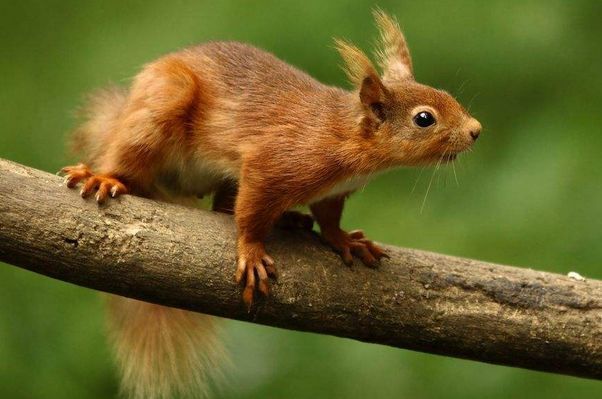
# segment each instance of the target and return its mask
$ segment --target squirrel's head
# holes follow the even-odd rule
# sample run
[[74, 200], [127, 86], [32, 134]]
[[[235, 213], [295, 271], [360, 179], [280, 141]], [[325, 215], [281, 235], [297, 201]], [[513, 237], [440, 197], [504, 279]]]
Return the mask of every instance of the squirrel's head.
[[362, 114], [360, 125], [363, 134], [374, 142], [386, 147], [391, 151], [387, 154], [396, 164], [405, 165], [427, 164], [454, 160], [457, 154], [470, 148], [479, 136], [481, 129], [480, 123], [474, 118], [447, 92], [417, 83], [414, 79], [411, 58], [405, 39], [396, 21], [378, 9], [374, 14], [380, 33], [380, 47], [376, 53], [383, 72], [381, 76], [366, 55], [356, 47], [341, 40], [336, 41], [337, 48], [345, 62], [347, 75], [355, 86], [358, 104]]

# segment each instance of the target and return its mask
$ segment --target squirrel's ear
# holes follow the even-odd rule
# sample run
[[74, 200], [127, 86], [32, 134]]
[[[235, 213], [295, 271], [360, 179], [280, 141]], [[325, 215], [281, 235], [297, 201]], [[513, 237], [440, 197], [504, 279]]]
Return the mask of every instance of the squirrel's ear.
[[360, 100], [364, 108], [371, 116], [375, 117], [381, 121], [385, 118], [384, 111], [387, 92], [375, 68], [367, 56], [358, 48], [342, 40], [335, 39], [336, 47], [345, 62], [345, 71], [352, 84], [358, 88]]
[[372, 11], [380, 33], [380, 43], [377, 53], [379, 64], [383, 70], [383, 77], [384, 81], [395, 80], [413, 79], [413, 70], [411, 56], [406, 41], [396, 20], [379, 9]]
[[357, 47], [341, 39], [335, 39], [335, 45], [337, 50], [345, 62], [344, 70], [352, 84], [359, 89], [365, 77], [372, 76], [378, 77], [376, 70], [369, 58]]
[[386, 89], [378, 76], [368, 76], [363, 79], [359, 94], [361, 102], [367, 112], [377, 118], [382, 123], [386, 118], [385, 110], [386, 94]]

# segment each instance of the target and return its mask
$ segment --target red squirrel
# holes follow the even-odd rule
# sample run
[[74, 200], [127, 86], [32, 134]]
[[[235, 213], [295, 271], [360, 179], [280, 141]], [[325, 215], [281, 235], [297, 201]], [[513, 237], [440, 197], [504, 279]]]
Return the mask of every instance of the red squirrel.
[[[323, 84], [265, 51], [238, 42], [212, 42], [188, 48], [165, 56], [145, 66], [135, 78], [129, 90], [113, 88], [96, 93], [87, 108], [87, 119], [75, 133], [75, 144], [84, 163], [63, 168], [69, 188], [83, 182], [81, 197], [94, 196], [99, 203], [123, 194], [170, 200], [214, 194], [213, 210], [234, 214], [238, 233], [235, 280], [244, 284], [242, 299], [250, 307], [256, 291], [267, 296], [269, 291], [269, 276], [276, 276], [276, 264], [265, 250], [264, 241], [272, 228], [281, 218], [311, 227], [312, 219], [289, 210], [296, 205], [308, 205], [325, 241], [350, 264], [355, 256], [368, 266], [374, 266], [386, 255], [383, 249], [365, 237], [361, 231], [347, 232], [339, 227], [345, 199], [376, 174], [392, 168], [454, 161], [457, 154], [470, 148], [480, 134], [481, 126], [450, 94], [416, 82], [406, 42], [396, 20], [378, 10], [374, 14], [380, 33], [380, 45], [376, 53], [382, 75], [360, 49], [342, 40], [336, 40], [336, 47], [345, 62], [345, 70], [353, 86], [353, 91]], [[162, 329], [169, 328], [168, 318], [185, 320], [187, 312], [124, 299], [111, 307], [116, 315], [118, 356], [122, 362], [124, 387], [134, 397], [166, 397], [175, 392], [184, 392], [183, 382], [202, 378], [204, 371], [181, 378], [163, 369], [178, 356], [169, 354], [157, 337], [133, 331], [135, 324], [139, 331], [162, 319]], [[194, 328], [197, 324], [181, 322], [171, 338], [187, 335], [186, 328]], [[144, 346], [136, 334], [144, 335], [151, 343]], [[194, 358], [180, 369], [194, 368]], [[174, 346], [185, 353], [188, 345]], [[146, 354], [145, 350], [162, 352], [156, 355]], [[137, 349], [127, 348], [128, 338]]]

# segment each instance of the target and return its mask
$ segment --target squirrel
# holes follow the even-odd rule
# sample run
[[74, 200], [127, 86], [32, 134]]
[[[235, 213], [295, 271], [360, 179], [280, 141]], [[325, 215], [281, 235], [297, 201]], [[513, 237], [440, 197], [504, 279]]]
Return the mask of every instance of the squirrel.
[[[263, 241], [277, 222], [307, 228], [317, 221], [322, 238], [349, 264], [356, 258], [373, 268], [387, 253], [360, 231], [346, 232], [339, 227], [345, 199], [374, 175], [392, 168], [453, 162], [458, 154], [470, 148], [479, 136], [482, 127], [449, 93], [415, 82], [409, 48], [396, 20], [378, 9], [373, 13], [381, 37], [376, 54], [382, 75], [362, 50], [344, 40], [334, 40], [354, 89], [350, 90], [325, 85], [267, 52], [239, 42], [210, 42], [169, 54], [146, 65], [127, 90], [113, 87], [94, 94], [85, 110], [86, 121], [75, 131], [75, 148], [84, 163], [62, 168], [68, 188], [82, 182], [81, 197], [95, 196], [97, 203], [126, 194], [171, 201], [213, 194], [213, 210], [234, 214], [238, 235], [235, 281], [243, 284], [242, 299], [249, 308], [256, 294], [269, 295], [269, 278], [277, 275], [275, 262], [266, 251]], [[219, 357], [218, 340], [208, 316], [113, 296], [110, 308], [114, 340], [122, 372], [122, 388], [133, 398], [161, 398], [179, 394], [200, 392]], [[313, 217], [289, 210], [298, 205], [309, 205]]]

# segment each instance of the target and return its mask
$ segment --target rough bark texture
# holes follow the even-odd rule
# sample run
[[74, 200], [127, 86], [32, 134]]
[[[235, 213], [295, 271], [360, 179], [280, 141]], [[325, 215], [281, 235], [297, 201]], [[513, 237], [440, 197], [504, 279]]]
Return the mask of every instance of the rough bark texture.
[[101, 207], [63, 186], [59, 177], [0, 159], [0, 260], [39, 273], [86, 287], [162, 304], [230, 318], [286, 328], [328, 334], [403, 348], [500, 364], [602, 379], [602, 281], [578, 281], [560, 275], [387, 246], [390, 255], [377, 270], [357, 266], [349, 269], [311, 233], [276, 231], [267, 247], [276, 260], [280, 275], [270, 298], [258, 301], [249, 314], [241, 302], [239, 287], [233, 281], [235, 258], [235, 228], [230, 216], [127, 196]]

